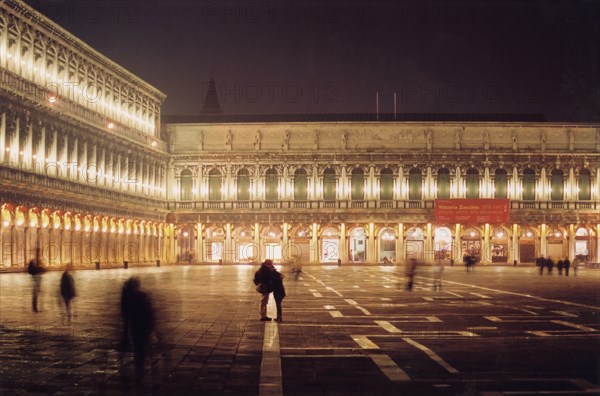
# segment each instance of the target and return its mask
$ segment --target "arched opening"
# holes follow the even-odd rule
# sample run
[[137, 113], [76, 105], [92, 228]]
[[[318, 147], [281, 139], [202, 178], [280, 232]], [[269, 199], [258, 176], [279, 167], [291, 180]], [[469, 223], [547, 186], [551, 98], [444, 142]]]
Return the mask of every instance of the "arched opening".
[[338, 229], [331, 227], [327, 227], [323, 229], [321, 239], [321, 262], [337, 262], [339, 255], [339, 240]]
[[222, 177], [221, 172], [217, 169], [213, 169], [209, 171], [208, 180], [208, 197], [209, 201], [218, 201], [222, 200]]
[[408, 229], [406, 235], [406, 259], [415, 259], [419, 261], [423, 261], [424, 249], [424, 234], [422, 228], [418, 227], [413, 227]]
[[292, 230], [290, 237], [290, 246], [287, 252], [284, 252], [284, 258], [291, 259], [296, 259], [302, 262], [306, 262], [310, 261], [310, 245], [311, 233], [309, 228], [301, 225]]
[[237, 262], [242, 263], [247, 263], [260, 260], [260, 250], [259, 246], [255, 246], [253, 239], [253, 233], [250, 227], [240, 227], [235, 233], [237, 248]]
[[530, 228], [524, 228], [521, 233], [519, 240], [519, 258], [520, 262], [527, 263], [534, 263], [537, 256], [535, 240], [536, 238], [536, 234], [534, 230]]
[[334, 168], [326, 168], [323, 173], [323, 199], [326, 201], [334, 201], [336, 198], [336, 174]]
[[195, 245], [195, 231], [193, 226], [189, 225], [185, 225], [180, 228], [177, 232], [177, 245], [178, 249], [177, 254], [177, 262], [184, 262], [190, 264], [192, 264], [196, 258]]
[[302, 167], [294, 172], [294, 200], [299, 201], [306, 201], [308, 197], [308, 188], [307, 173]]
[[187, 169], [183, 169], [180, 174], [180, 200], [185, 201], [189, 201], [193, 199], [193, 176], [191, 170]]
[[207, 260], [213, 262], [217, 262], [220, 260], [224, 260], [224, 249], [225, 233], [223, 229], [219, 227], [211, 227], [206, 230], [207, 252]]
[[564, 174], [562, 170], [558, 169], [554, 169], [551, 174], [551, 201], [560, 201], [564, 200]]
[[366, 248], [367, 244], [366, 235], [364, 228], [360, 227], [356, 227], [351, 230], [349, 234], [349, 248], [348, 257], [351, 262], [365, 262], [367, 258], [366, 255]]
[[586, 228], [581, 227], [576, 230], [575, 237], [575, 255], [585, 262], [590, 260], [590, 249], [591, 245], [590, 234]]
[[449, 169], [445, 168], [441, 168], [438, 170], [437, 185], [437, 198], [446, 199], [450, 198], [450, 173]]
[[409, 172], [409, 200], [422, 200], [422, 174], [420, 169], [416, 168], [411, 168]]
[[568, 244], [566, 238], [565, 232], [558, 227], [548, 228], [547, 239], [546, 237], [547, 245], [547, 257], [552, 258], [555, 262], [563, 259], [567, 256], [567, 252]]
[[508, 177], [506, 169], [498, 168], [500, 169], [496, 169], [494, 177], [494, 198], [508, 198]]
[[480, 231], [476, 228], [472, 227], [464, 230], [462, 237], [462, 247], [461, 245], [462, 256], [470, 256], [474, 257], [476, 262], [481, 261], [481, 236]]
[[578, 188], [578, 200], [591, 200], [591, 174], [589, 169], [584, 168], [579, 171]]
[[250, 188], [251, 190], [250, 181], [250, 177], [248, 169], [243, 168], [238, 171], [237, 176], [237, 200], [242, 201], [248, 201], [250, 198]]
[[477, 169], [473, 168], [469, 168], [466, 173], [466, 198], [474, 199], [479, 198], [479, 173]]
[[282, 257], [281, 230], [276, 227], [267, 227], [263, 233], [264, 249], [264, 259], [270, 259], [274, 261], [281, 261]]
[[269, 201], [274, 201], [278, 199], [278, 175], [277, 170], [273, 168], [269, 168], [266, 172], [265, 177], [265, 199]]
[[536, 181], [535, 172], [532, 168], [528, 168], [523, 171], [522, 184], [522, 199], [526, 201], [530, 201], [535, 200], [535, 187]]
[[493, 230], [491, 237], [490, 243], [490, 247], [491, 261], [494, 263], [504, 263], [508, 262], [509, 242], [509, 236], [507, 231], [501, 227], [498, 227]]
[[379, 262], [386, 263], [384, 264], [396, 262], [396, 234], [393, 228], [386, 227], [381, 230], [378, 238], [379, 242], [379, 249], [378, 254]]
[[388, 168], [383, 168], [380, 173], [380, 180], [379, 199], [383, 201], [393, 200], [393, 174], [392, 170]]
[[451, 257], [452, 247], [452, 234], [450, 229], [446, 227], [435, 228], [434, 235], [434, 256], [436, 260], [440, 260], [449, 261]]
[[360, 201], [364, 200], [364, 171], [360, 168], [356, 168], [352, 170], [351, 179], [351, 199], [354, 201]]

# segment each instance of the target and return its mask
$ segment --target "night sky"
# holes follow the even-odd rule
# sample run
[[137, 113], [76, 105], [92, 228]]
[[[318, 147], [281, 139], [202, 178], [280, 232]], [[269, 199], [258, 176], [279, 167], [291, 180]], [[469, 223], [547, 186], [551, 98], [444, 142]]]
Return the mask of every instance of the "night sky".
[[94, 0], [90, 1], [27, 0], [29, 4], [102, 53], [167, 94], [162, 114], [200, 114], [209, 79], [213, 72], [222, 109], [226, 113], [372, 113], [376, 111], [375, 92], [379, 92], [380, 112], [393, 112], [393, 94], [397, 94], [397, 113], [542, 113], [548, 121], [600, 121], [600, 1], [594, 1], [284, 1], [203, 1], [199, 0], [125, 1]]

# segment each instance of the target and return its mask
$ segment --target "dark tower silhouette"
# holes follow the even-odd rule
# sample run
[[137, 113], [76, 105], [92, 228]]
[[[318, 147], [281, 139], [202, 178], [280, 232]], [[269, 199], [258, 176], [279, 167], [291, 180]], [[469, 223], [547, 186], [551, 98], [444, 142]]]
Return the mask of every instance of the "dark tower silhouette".
[[216, 88], [214, 80], [212, 73], [211, 72], [211, 77], [209, 82], [208, 87], [204, 101], [202, 111], [203, 114], [222, 114], [223, 112], [221, 108], [218, 100]]

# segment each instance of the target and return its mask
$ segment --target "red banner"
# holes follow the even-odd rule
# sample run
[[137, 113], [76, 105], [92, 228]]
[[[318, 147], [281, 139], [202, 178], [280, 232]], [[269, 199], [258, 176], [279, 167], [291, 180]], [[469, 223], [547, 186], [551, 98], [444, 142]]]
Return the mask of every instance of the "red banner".
[[435, 199], [435, 218], [437, 223], [459, 223], [461, 224], [474, 223], [482, 224], [487, 223], [491, 224], [496, 223], [507, 223], [509, 219], [509, 215], [510, 199]]

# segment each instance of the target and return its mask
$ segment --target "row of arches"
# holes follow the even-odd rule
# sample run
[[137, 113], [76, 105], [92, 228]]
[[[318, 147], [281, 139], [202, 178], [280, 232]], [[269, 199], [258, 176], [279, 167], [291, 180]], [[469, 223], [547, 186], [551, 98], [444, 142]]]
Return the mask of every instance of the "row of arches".
[[339, 260], [355, 263], [400, 263], [411, 257], [424, 261], [444, 260], [448, 262], [462, 261], [462, 257], [469, 255], [484, 263], [511, 263], [515, 260], [524, 263], [533, 263], [538, 256], [561, 258], [579, 256], [584, 260], [593, 260], [597, 258], [598, 248], [597, 227], [583, 226], [512, 225], [479, 226], [473, 225], [435, 226], [430, 224], [409, 226], [399, 225], [315, 225], [205, 225], [180, 225], [176, 232], [176, 249], [180, 257], [193, 257], [194, 261], [209, 262], [259, 262], [269, 258], [279, 262], [284, 262], [296, 259], [305, 262], [335, 263]]
[[62, 266], [67, 264], [92, 265], [97, 262], [105, 264], [120, 263], [124, 261], [137, 262], [151, 262], [157, 260], [169, 260], [169, 245], [170, 225], [158, 222], [70, 212], [37, 207], [16, 206], [5, 202], [0, 208], [0, 267], [23, 266], [38, 254], [43, 265]]
[[[352, 169], [348, 178], [349, 188], [349, 199], [360, 201], [371, 198], [382, 200], [392, 200], [402, 196], [409, 200], [422, 200], [426, 194], [441, 199], [458, 197], [471, 198], [512, 198], [526, 201], [544, 199], [555, 201], [562, 201], [568, 198], [587, 202], [592, 199], [593, 184], [591, 171], [587, 168], [580, 168], [572, 189], [568, 177], [569, 173], [557, 168], [551, 171], [549, 177], [537, 176], [533, 168], [525, 168], [516, 183], [506, 169], [499, 168], [483, 174], [476, 168], [468, 168], [462, 178], [452, 169], [445, 167], [437, 169], [436, 175], [431, 175], [417, 167], [411, 167], [405, 180], [399, 180], [391, 168], [382, 168], [372, 186], [368, 183], [369, 171], [359, 167]], [[335, 168], [327, 167], [320, 174], [316, 189], [312, 189], [311, 174], [304, 168], [297, 168], [287, 180], [275, 167], [265, 169], [264, 177], [253, 176], [247, 167], [238, 170], [234, 177], [234, 185], [230, 195], [226, 183], [226, 173], [218, 168], [213, 168], [208, 171], [206, 185], [208, 201], [220, 201], [231, 195], [240, 202], [255, 198], [273, 200], [281, 199], [282, 184], [289, 180], [291, 192], [290, 198], [299, 201], [313, 199], [317, 196], [326, 201], [339, 199], [343, 180]], [[183, 201], [195, 200], [194, 175], [190, 169], [183, 169], [179, 175], [180, 187], [179, 199]]]

